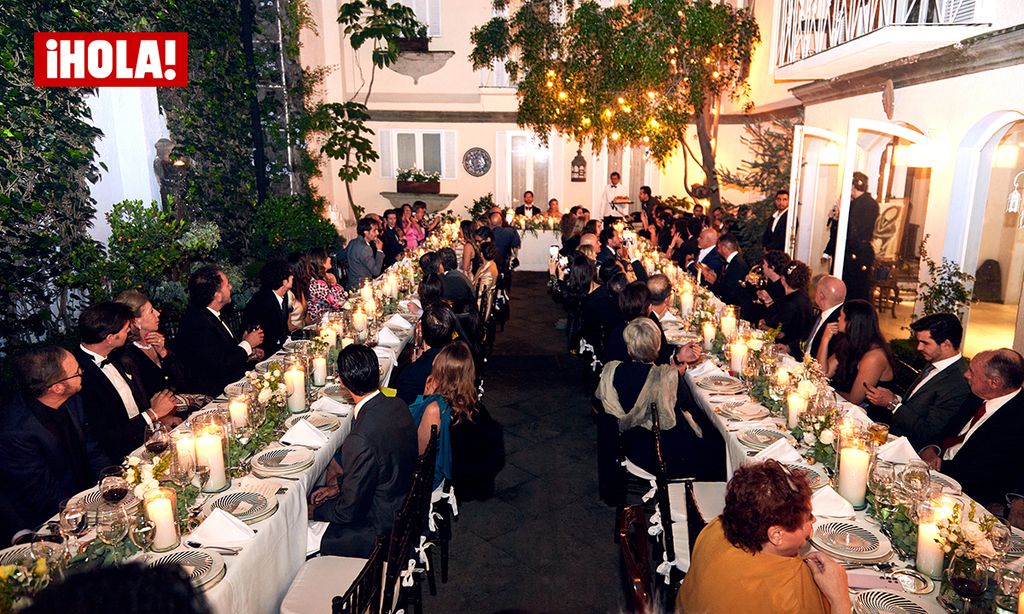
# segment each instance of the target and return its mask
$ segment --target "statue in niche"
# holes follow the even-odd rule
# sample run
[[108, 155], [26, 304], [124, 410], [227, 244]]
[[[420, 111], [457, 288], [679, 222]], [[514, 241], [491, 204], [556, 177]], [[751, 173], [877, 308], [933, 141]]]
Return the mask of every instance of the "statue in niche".
[[161, 204], [162, 211], [173, 211], [179, 219], [185, 219], [185, 208], [181, 198], [181, 190], [188, 161], [184, 159], [172, 159], [171, 155], [175, 145], [175, 141], [165, 137], [160, 139], [155, 143], [156, 157], [153, 162], [153, 169], [160, 188]]

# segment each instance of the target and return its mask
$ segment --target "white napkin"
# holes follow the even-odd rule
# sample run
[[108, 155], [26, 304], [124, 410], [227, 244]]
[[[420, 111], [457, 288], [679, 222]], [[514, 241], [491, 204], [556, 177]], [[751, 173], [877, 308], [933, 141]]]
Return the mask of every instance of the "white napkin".
[[[308, 447], [318, 448], [328, 441], [329, 437], [324, 433], [312, 425], [304, 418], [297, 421], [285, 434], [281, 439], [282, 443], [293, 445], [310, 446]], [[282, 460], [282, 464], [285, 464], [285, 460]]]
[[680, 318], [678, 317], [670, 311], [667, 310], [660, 318], [661, 322], [675, 322], [680, 321]]
[[419, 300], [415, 298], [413, 299], [404, 299], [399, 301], [400, 307], [408, 312], [410, 309], [410, 305], [414, 305], [418, 310], [417, 315], [422, 312], [422, 306]]
[[221, 509], [215, 508], [207, 518], [190, 534], [189, 539], [204, 545], [219, 546], [237, 546], [246, 544], [255, 537], [255, 531], [240, 520]]
[[727, 427], [729, 431], [737, 431], [752, 428], [765, 427], [774, 428], [778, 428], [778, 425], [770, 418], [764, 418], [760, 420], [742, 421], [727, 421]]
[[815, 492], [812, 496], [812, 510], [815, 516], [822, 517], [840, 517], [844, 518], [854, 516], [854, 510], [853, 506], [830, 486], [826, 485]]
[[388, 347], [378, 345], [373, 348], [373, 350], [377, 356], [382, 367], [395, 363], [396, 361], [395, 349]]
[[329, 525], [328, 522], [309, 520], [307, 532], [307, 548], [306, 555], [309, 556], [320, 551], [322, 539]]
[[400, 315], [394, 314], [387, 320], [386, 324], [393, 326], [402, 330], [412, 330], [413, 325]]
[[762, 461], [772, 459], [782, 462], [799, 462], [802, 458], [800, 455], [786, 439], [779, 439], [774, 442], [756, 454], [753, 458], [758, 461]]
[[713, 395], [708, 395], [710, 403], [717, 405], [727, 403], [746, 402], [750, 401], [750, 396], [745, 394], [739, 395], [721, 395], [717, 394]]
[[396, 347], [400, 346], [402, 342], [393, 331], [386, 327], [380, 329], [377, 335], [377, 341], [379, 345], [383, 346]]
[[877, 453], [878, 458], [894, 463], [905, 464], [912, 460], [920, 460], [919, 456], [905, 435], [883, 445], [878, 448]]
[[341, 403], [325, 396], [324, 396], [310, 404], [311, 410], [324, 412], [342, 416], [347, 416], [351, 410], [352, 406], [347, 404]]
[[276, 492], [280, 488], [280, 484], [276, 481], [268, 479], [262, 479], [251, 476], [246, 476], [240, 480], [237, 490], [242, 491], [254, 492], [262, 495], [268, 499], [272, 496], [276, 496]]
[[689, 372], [693, 378], [698, 378], [706, 375], [716, 368], [714, 364], [709, 360], [705, 360], [705, 361], [696, 366], [689, 369]]

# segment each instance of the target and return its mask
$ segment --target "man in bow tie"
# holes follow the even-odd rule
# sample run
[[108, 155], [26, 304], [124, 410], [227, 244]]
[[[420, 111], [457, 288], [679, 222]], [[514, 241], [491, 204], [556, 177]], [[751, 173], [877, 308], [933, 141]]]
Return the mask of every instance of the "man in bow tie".
[[243, 327], [247, 330], [263, 329], [264, 335], [263, 341], [258, 347], [267, 355], [271, 355], [278, 351], [288, 336], [288, 316], [291, 308], [286, 295], [294, 283], [294, 275], [288, 263], [280, 259], [267, 262], [260, 271], [261, 288], [247, 303], [243, 316]]
[[72, 351], [82, 371], [82, 397], [90, 432], [108, 456], [115, 459], [122, 458], [144, 443], [145, 429], [159, 421], [174, 423], [175, 399], [169, 390], [163, 390], [147, 399], [134, 375], [125, 371], [109, 356], [125, 344], [133, 311], [125, 305], [113, 302], [101, 302], [86, 308], [79, 318], [79, 330], [81, 345]]

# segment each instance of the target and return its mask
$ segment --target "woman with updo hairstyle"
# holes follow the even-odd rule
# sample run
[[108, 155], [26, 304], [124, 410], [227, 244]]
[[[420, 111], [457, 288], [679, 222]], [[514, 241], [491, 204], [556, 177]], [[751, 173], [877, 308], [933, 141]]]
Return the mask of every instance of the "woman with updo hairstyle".
[[129, 307], [133, 314], [130, 324], [127, 342], [122, 348], [114, 352], [111, 358], [119, 364], [125, 372], [139, 377], [146, 399], [165, 389], [176, 390], [185, 385], [185, 370], [183, 365], [167, 346], [165, 336], [159, 331], [160, 313], [145, 294], [134, 290], [126, 290], [117, 296], [116, 301]]
[[723, 513], [703, 529], [694, 545], [690, 567], [677, 596], [677, 612], [767, 614], [785, 613], [819, 614], [852, 612], [846, 571], [828, 555], [814, 551], [801, 558], [800, 553], [812, 533], [815, 519], [811, 506], [811, 490], [806, 477], [773, 460], [739, 466], [728, 483]]
[[761, 327], [767, 330], [778, 329], [777, 341], [787, 346], [790, 354], [797, 360], [803, 360], [803, 351], [801, 346], [806, 340], [814, 323], [813, 307], [808, 292], [811, 273], [807, 265], [797, 260], [792, 260], [785, 268], [780, 278], [784, 294], [781, 299], [772, 303], [769, 307], [764, 318], [761, 322]]

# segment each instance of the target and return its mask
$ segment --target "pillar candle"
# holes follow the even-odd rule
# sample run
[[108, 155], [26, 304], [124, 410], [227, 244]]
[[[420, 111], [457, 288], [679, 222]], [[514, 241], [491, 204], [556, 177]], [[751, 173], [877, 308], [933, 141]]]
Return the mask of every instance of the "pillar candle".
[[747, 361], [748, 347], [741, 341], [738, 340], [730, 345], [730, 369], [737, 374], [742, 373]]
[[360, 297], [364, 303], [372, 298], [373, 294], [372, 286], [368, 282], [360, 288]]
[[177, 529], [175, 509], [170, 498], [159, 496], [146, 501], [145, 510], [147, 516], [154, 526], [154, 535], [152, 547], [156, 551], [167, 551], [176, 547], [179, 543], [179, 537]]
[[320, 335], [323, 340], [328, 344], [328, 347], [335, 347], [337, 340], [337, 331], [332, 327], [328, 326], [321, 329]]
[[807, 399], [796, 390], [793, 390], [787, 396], [787, 427], [792, 430], [798, 426], [800, 414], [807, 410]]
[[870, 453], [866, 450], [853, 447], [847, 447], [840, 450], [837, 492], [853, 505], [855, 509], [863, 509], [865, 505], [865, 496], [866, 492], [870, 459]]
[[305, 375], [303, 371], [296, 366], [287, 370], [284, 375], [284, 381], [286, 386], [287, 398], [287, 406], [290, 412], [296, 413], [304, 411], [306, 403], [305, 386]]
[[710, 322], [705, 322], [702, 328], [704, 343], [704, 351], [710, 351], [711, 349], [717, 332], [714, 323]]
[[226, 487], [227, 481], [222, 439], [219, 433], [207, 431], [197, 437], [195, 443], [197, 461], [198, 465], [209, 467], [210, 472], [204, 492], [218, 492]]
[[352, 315], [353, 326], [356, 331], [360, 333], [366, 329], [367, 325], [367, 316], [360, 308]]
[[728, 313], [722, 317], [720, 323], [721, 329], [723, 334], [726, 338], [726, 340], [731, 342], [735, 336], [737, 323], [736, 317]]
[[371, 296], [365, 303], [367, 314], [370, 316], [375, 316], [377, 309], [377, 305], [375, 299]]
[[784, 368], [779, 368], [776, 373], [776, 386], [780, 388], [784, 388], [788, 386], [790, 381], [790, 375], [788, 370]]
[[322, 386], [326, 383], [327, 365], [326, 357], [318, 356], [312, 359], [313, 366], [312, 381], [313, 385], [318, 386]]
[[232, 423], [235, 428], [244, 427], [248, 425], [248, 402], [246, 398], [242, 396], [237, 396], [230, 401], [228, 407]]
[[942, 547], [936, 540], [939, 536], [939, 531], [935, 522], [921, 522], [918, 526], [918, 531], [916, 561], [916, 569], [922, 573], [932, 578], [942, 578], [944, 566], [944, 552]]
[[692, 312], [694, 305], [694, 297], [692, 293], [684, 291], [681, 295], [680, 306], [681, 315], [686, 316]]

